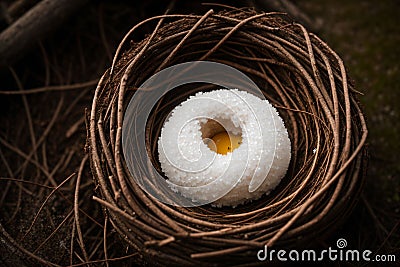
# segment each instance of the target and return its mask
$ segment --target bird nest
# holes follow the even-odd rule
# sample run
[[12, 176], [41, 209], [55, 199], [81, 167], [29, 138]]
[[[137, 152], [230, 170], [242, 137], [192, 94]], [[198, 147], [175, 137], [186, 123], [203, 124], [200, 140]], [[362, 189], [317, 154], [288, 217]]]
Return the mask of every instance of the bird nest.
[[[216, 13], [211, 10], [203, 15], [165, 15], [151, 18], [135, 26], [125, 37], [118, 48], [111, 68], [105, 72], [96, 89], [91, 111], [88, 144], [92, 170], [97, 186], [98, 197], [94, 197], [103, 207], [113, 227], [139, 254], [138, 260], [152, 264], [195, 265], [207, 265], [211, 263], [232, 264], [257, 262], [257, 251], [265, 245], [279, 247], [305, 246], [313, 239], [326, 235], [346, 217], [352, 209], [362, 187], [365, 167], [364, 146], [367, 133], [366, 123], [357, 99], [357, 93], [349, 79], [341, 59], [328, 45], [301, 25], [290, 20], [284, 13], [258, 13], [252, 10], [235, 10]], [[279, 185], [272, 193], [250, 203], [233, 208], [216, 208], [209, 205], [194, 207], [179, 207], [162, 203], [145, 192], [132, 178], [147, 179], [143, 170], [137, 170], [133, 175], [128, 169], [121, 148], [124, 113], [130, 100], [144, 81], [160, 70], [179, 63], [204, 60], [222, 63], [242, 71], [256, 83], [264, 95], [280, 113], [288, 130], [292, 146], [292, 156], [288, 172]], [[157, 142], [163, 123], [172, 109], [195, 92], [210, 89], [213, 84], [178, 88], [160, 99], [148, 118], [145, 136], [148, 156], [156, 169], [160, 170], [157, 149]], [[134, 42], [130, 39], [141, 26], [157, 22], [153, 32], [140, 42]]]

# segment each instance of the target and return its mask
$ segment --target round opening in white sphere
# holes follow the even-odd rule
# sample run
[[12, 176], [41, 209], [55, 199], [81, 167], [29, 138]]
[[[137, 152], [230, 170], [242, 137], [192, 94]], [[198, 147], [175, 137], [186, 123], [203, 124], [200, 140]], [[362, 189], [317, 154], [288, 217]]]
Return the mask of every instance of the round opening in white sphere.
[[291, 146], [287, 131], [281, 118], [275, 108], [267, 101], [245, 91], [222, 89], [209, 92], [200, 92], [183, 102], [172, 111], [163, 126], [158, 143], [159, 158], [162, 170], [168, 178], [168, 183], [171, 189], [190, 199], [194, 202], [211, 203], [215, 206], [236, 206], [243, 203], [260, 198], [263, 194], [269, 194], [279, 183], [285, 175], [289, 165], [291, 156]]

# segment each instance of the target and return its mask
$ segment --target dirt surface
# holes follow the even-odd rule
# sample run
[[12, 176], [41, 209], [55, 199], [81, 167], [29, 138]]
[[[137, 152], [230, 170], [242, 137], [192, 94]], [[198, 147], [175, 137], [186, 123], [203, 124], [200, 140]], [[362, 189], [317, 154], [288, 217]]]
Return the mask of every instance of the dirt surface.
[[[109, 65], [117, 44], [132, 25], [147, 17], [163, 13], [168, 3], [165, 1], [154, 6], [150, 1], [138, 6], [129, 1], [118, 1], [114, 4], [104, 1], [91, 1], [84, 9], [67, 21], [65, 25], [43, 41], [13, 65], [0, 69], [1, 91], [20, 91], [40, 87], [43, 92], [31, 94], [0, 94], [0, 266], [43, 266], [50, 262], [64, 266], [78, 264], [86, 259], [102, 266], [104, 257], [115, 258], [110, 264], [128, 265], [139, 256], [123, 243], [109, 225], [105, 225], [105, 219], [100, 206], [91, 200], [95, 188], [84, 151], [86, 143], [85, 113], [90, 107], [96, 81]], [[360, 97], [368, 120], [369, 130], [369, 165], [365, 187], [358, 205], [345, 223], [337, 230], [335, 235], [321, 242], [321, 246], [334, 246], [338, 238], [345, 238], [350, 249], [370, 249], [375, 254], [394, 254], [400, 262], [400, 169], [398, 152], [400, 148], [400, 31], [399, 24], [400, 2], [394, 0], [376, 1], [300, 0], [295, 3], [313, 23], [309, 26], [342, 57], [357, 87], [364, 95]], [[175, 7], [177, 11], [195, 12], [189, 3], [181, 3]], [[36, 259], [18, 250], [18, 246], [36, 255]], [[104, 246], [104, 226], [107, 230], [106, 242]], [[350, 266], [363, 266], [360, 262]], [[71, 84], [79, 84], [74, 87], [67, 87]], [[0, 27], [6, 27], [6, 23], [1, 23]], [[76, 186], [79, 176], [80, 184]]]

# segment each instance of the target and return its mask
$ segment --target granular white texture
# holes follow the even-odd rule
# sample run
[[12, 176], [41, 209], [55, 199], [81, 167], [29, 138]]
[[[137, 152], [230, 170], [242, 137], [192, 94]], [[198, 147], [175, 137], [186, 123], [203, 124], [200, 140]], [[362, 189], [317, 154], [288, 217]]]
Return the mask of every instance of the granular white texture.
[[[291, 156], [291, 147], [286, 128], [276, 109], [267, 101], [245, 91], [221, 89], [209, 92], [200, 92], [183, 102], [172, 111], [163, 126], [158, 143], [159, 158], [162, 170], [168, 178], [169, 186], [175, 191], [197, 203], [202, 204], [211, 203], [215, 206], [236, 206], [243, 203], [260, 198], [263, 194], [269, 194], [279, 183], [285, 175], [289, 165]], [[225, 155], [214, 152], [207, 144], [213, 136], [221, 131], [225, 131], [230, 134], [242, 136], [242, 142], [239, 147]]]

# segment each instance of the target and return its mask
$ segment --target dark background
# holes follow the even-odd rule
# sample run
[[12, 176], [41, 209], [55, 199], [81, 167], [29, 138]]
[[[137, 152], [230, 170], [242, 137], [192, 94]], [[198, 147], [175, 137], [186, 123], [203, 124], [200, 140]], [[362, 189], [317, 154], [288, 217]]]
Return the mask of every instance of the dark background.
[[[32, 40], [31, 47], [0, 68], [0, 91], [18, 91], [45, 86], [44, 92], [32, 94], [0, 94], [0, 222], [2, 226], [0, 238], [0, 265], [33, 264], [38, 263], [14, 248], [20, 246], [46, 260], [63, 265], [70, 264], [71, 258], [69, 254], [73, 229], [72, 203], [74, 199], [76, 176], [70, 178], [47, 199], [52, 189], [44, 186], [53, 186], [49, 177], [59, 184], [79, 169], [83, 157], [86, 137], [84, 114], [90, 107], [96, 81], [110, 65], [113, 53], [124, 34], [134, 25], [145, 18], [164, 13], [168, 5], [173, 8], [171, 13], [203, 13], [211, 8], [196, 1], [176, 1], [173, 6], [169, 1], [157, 1], [149, 0], [141, 3], [129, 1], [90, 1], [40, 40]], [[292, 2], [294, 6], [279, 5], [279, 1], [224, 1], [231, 5], [240, 6], [254, 5], [266, 11], [284, 10], [289, 11], [294, 19], [299, 20], [329, 44], [343, 59], [358, 91], [364, 94], [360, 99], [368, 120], [369, 132], [368, 144], [369, 162], [365, 186], [359, 202], [350, 216], [328, 240], [320, 241], [322, 246], [334, 246], [337, 238], [345, 238], [350, 249], [369, 249], [377, 254], [396, 254], [398, 264], [400, 260], [400, 166], [399, 162], [400, 140], [400, 111], [399, 107], [400, 95], [400, 2], [395, 0], [374, 1], [316, 0], [300, 0]], [[81, 223], [87, 250], [91, 252], [90, 259], [94, 261], [103, 259], [102, 237], [104, 220], [100, 207], [91, 200], [94, 187], [87, 162], [84, 163], [80, 191]], [[0, 1], [0, 32], [39, 1], [30, 1], [10, 18], [5, 15], [9, 7], [17, 1]], [[108, 258], [121, 257], [134, 253], [111, 232], [108, 237], [109, 243]], [[72, 243], [77, 253], [72, 256], [72, 263], [79, 263], [80, 249], [75, 237]], [[134, 37], [139, 40], [155, 26], [150, 24]], [[62, 86], [88, 82], [88, 86], [74, 88]], [[134, 254], [117, 262], [129, 263]], [[16, 181], [11, 179], [25, 180], [32, 183]], [[38, 143], [37, 150], [31, 150]], [[28, 155], [29, 163], [24, 164]]]

